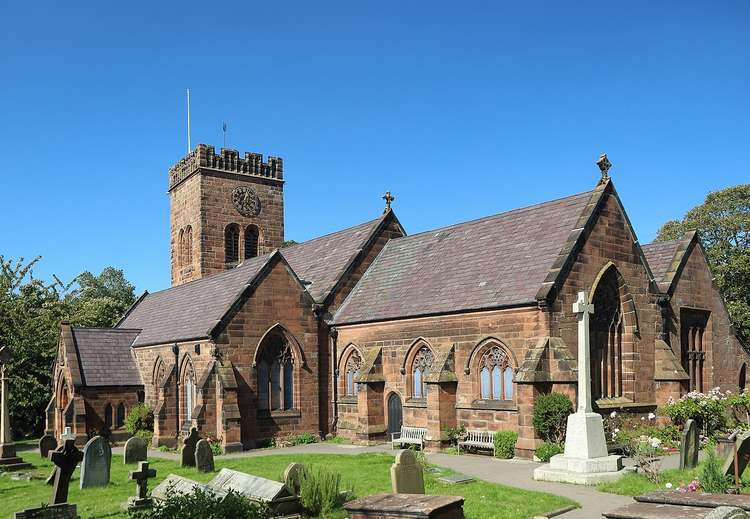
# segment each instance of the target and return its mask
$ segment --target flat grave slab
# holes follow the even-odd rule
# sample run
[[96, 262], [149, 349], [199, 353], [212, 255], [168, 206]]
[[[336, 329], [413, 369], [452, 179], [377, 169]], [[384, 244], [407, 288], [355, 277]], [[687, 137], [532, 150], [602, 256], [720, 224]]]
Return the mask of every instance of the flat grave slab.
[[453, 519], [463, 518], [463, 506], [464, 498], [459, 496], [448, 496], [409, 494], [378, 494], [359, 499], [346, 503], [344, 507], [351, 517], [365, 518], [370, 517], [379, 519], [384, 518], [430, 518]]
[[609, 519], [703, 519], [714, 509], [710, 508], [654, 503], [635, 502], [602, 514]]
[[452, 475], [444, 476], [438, 478], [438, 481], [449, 484], [457, 484], [466, 483], [470, 482], [475, 481], [475, 478], [473, 477], [461, 474], [456, 474]]
[[252, 500], [266, 502], [273, 502], [279, 499], [290, 495], [289, 491], [283, 483], [255, 476], [226, 468], [222, 468], [217, 476], [212, 479], [208, 484], [209, 487], [224, 491], [232, 490]]
[[153, 498], [164, 500], [167, 498], [167, 492], [171, 487], [173, 494], [183, 495], [192, 493], [197, 488], [207, 491], [211, 491], [219, 496], [226, 495], [226, 492], [192, 480], [174, 474], [170, 474], [158, 485], [154, 488], [151, 494]]
[[725, 495], [694, 492], [684, 493], [674, 492], [654, 492], [633, 498], [638, 502], [677, 505], [681, 505], [708, 508], [715, 508], [721, 506], [728, 506], [735, 507], [750, 511], [750, 495], [725, 494]]

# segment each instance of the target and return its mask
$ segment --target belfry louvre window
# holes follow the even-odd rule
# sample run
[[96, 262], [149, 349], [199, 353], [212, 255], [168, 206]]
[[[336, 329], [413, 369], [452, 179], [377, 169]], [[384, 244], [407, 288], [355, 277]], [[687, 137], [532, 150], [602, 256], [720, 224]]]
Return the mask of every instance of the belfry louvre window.
[[229, 265], [236, 264], [239, 260], [239, 246], [240, 232], [238, 224], [229, 224], [225, 230], [225, 263]]
[[256, 257], [258, 254], [258, 248], [259, 234], [258, 229], [255, 225], [250, 225], [245, 228], [244, 243], [244, 259], [248, 259]]
[[704, 392], [704, 367], [706, 356], [708, 338], [706, 331], [710, 312], [691, 309], [680, 309], [682, 362], [683, 368], [689, 373], [689, 391]]
[[292, 352], [288, 343], [282, 337], [274, 337], [265, 346], [258, 367], [258, 409], [268, 411], [289, 410], [294, 408], [294, 369]]

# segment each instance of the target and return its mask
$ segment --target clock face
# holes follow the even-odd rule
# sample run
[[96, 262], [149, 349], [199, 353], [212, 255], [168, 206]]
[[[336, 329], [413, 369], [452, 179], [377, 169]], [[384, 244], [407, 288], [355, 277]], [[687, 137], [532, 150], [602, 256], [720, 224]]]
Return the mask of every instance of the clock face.
[[241, 186], [235, 188], [232, 192], [232, 202], [235, 208], [241, 215], [249, 217], [259, 215], [261, 211], [261, 202], [255, 190], [246, 186]]

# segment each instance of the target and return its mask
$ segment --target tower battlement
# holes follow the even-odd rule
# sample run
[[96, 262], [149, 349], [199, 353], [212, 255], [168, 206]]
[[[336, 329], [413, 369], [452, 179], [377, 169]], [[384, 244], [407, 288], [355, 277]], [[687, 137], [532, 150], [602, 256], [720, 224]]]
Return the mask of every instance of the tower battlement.
[[283, 160], [279, 157], [269, 156], [267, 162], [263, 163], [263, 155], [259, 153], [246, 152], [242, 158], [238, 150], [222, 148], [217, 155], [214, 147], [206, 144], [199, 144], [196, 148], [169, 169], [169, 186], [170, 190], [200, 168], [207, 168], [234, 173], [279, 180], [283, 180]]

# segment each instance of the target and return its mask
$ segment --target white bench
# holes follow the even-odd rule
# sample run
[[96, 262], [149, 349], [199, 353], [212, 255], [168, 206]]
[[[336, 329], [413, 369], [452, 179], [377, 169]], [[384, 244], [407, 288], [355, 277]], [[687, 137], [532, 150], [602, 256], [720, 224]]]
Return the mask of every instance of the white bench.
[[460, 455], [461, 446], [467, 447], [471, 447], [479, 449], [489, 449], [493, 451], [493, 457], [495, 453], [494, 438], [494, 433], [487, 431], [467, 431], [467, 437], [463, 440], [458, 442], [458, 451]]
[[394, 449], [396, 444], [402, 445], [405, 444], [410, 444], [419, 445], [422, 450], [424, 447], [424, 439], [428, 430], [425, 428], [402, 426], [400, 432], [392, 433], [392, 449]]

